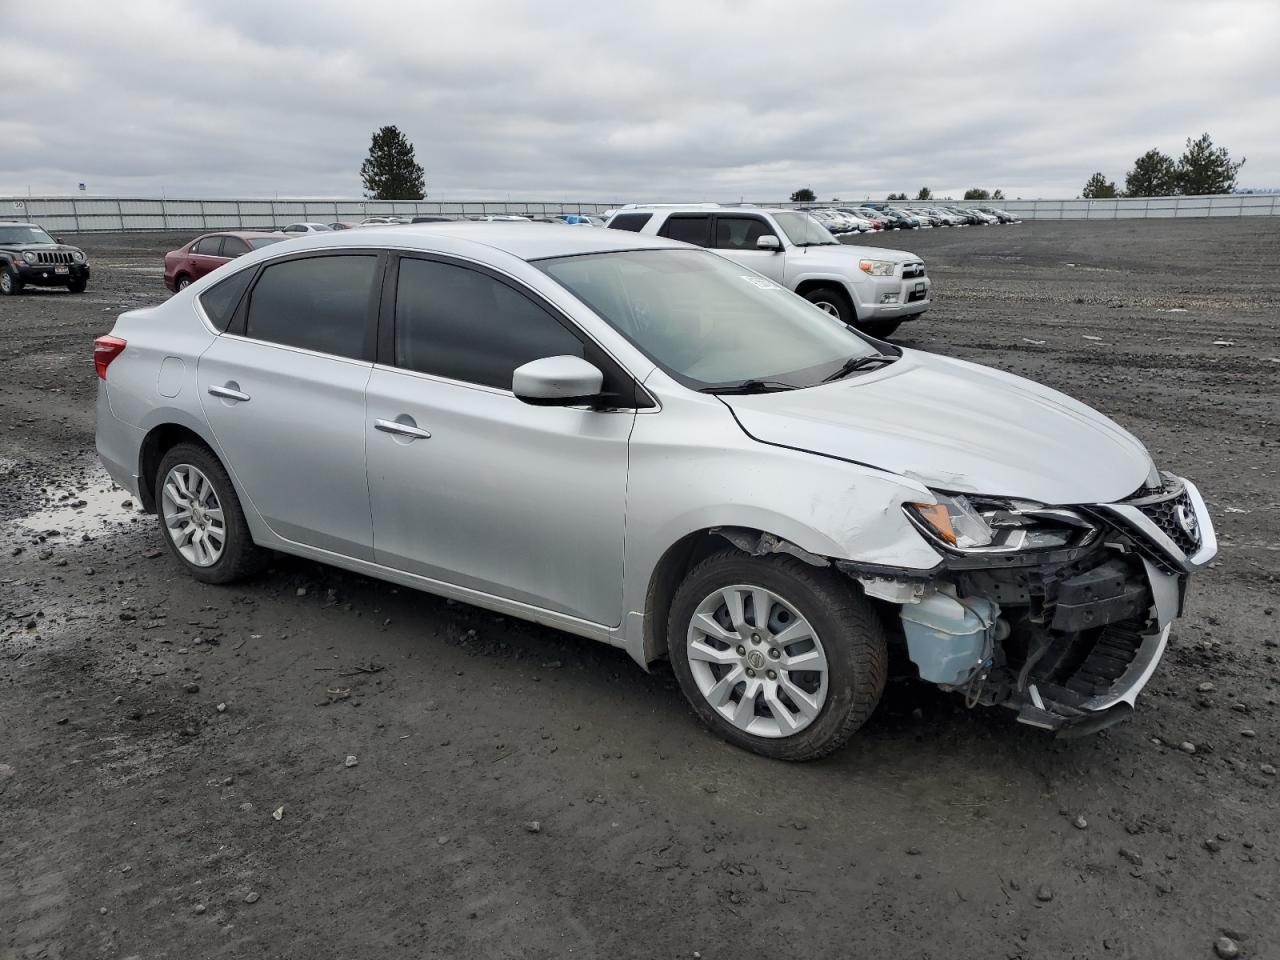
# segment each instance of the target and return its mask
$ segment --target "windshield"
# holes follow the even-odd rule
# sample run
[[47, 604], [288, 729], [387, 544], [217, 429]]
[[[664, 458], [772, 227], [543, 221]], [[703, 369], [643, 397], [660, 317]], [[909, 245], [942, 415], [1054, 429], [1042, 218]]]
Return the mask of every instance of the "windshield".
[[262, 238], [252, 238], [247, 241], [252, 249], [258, 249], [282, 241], [284, 237], [266, 237]]
[[792, 211], [773, 213], [773, 218], [786, 235], [792, 244], [799, 246], [837, 244], [838, 242], [820, 223], [807, 213]]
[[42, 229], [37, 226], [0, 226], [0, 243], [11, 244], [54, 244], [54, 240]]
[[878, 352], [849, 328], [781, 286], [715, 254], [698, 250], [666, 249], [616, 252], [537, 261], [536, 265], [590, 307], [670, 375], [693, 389], [737, 385], [749, 380], [775, 381], [793, 386], [810, 386], [820, 382], [852, 357], [869, 356]]

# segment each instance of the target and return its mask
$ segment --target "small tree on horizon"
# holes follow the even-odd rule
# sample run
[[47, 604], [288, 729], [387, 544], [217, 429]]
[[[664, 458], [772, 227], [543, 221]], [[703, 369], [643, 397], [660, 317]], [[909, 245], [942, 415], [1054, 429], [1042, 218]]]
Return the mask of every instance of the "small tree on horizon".
[[1081, 196], [1086, 199], [1108, 199], [1117, 197], [1116, 183], [1107, 181], [1103, 173], [1099, 171], [1094, 173], [1086, 183]]
[[1006, 198], [1002, 190], [997, 188], [992, 194], [990, 200], [1005, 200]]
[[1215, 147], [1209, 133], [1205, 132], [1197, 140], [1187, 139], [1185, 152], [1177, 163], [1176, 180], [1180, 192], [1187, 195], [1203, 195], [1232, 193], [1236, 187], [1238, 170], [1245, 164], [1245, 157], [1238, 161], [1233, 161], [1225, 147]]
[[905, 201], [908, 199], [906, 193], [890, 193], [885, 200], [889, 201]]
[[1124, 195], [1128, 197], [1158, 197], [1174, 195], [1178, 192], [1177, 169], [1173, 159], [1156, 148], [1152, 148], [1135, 160], [1133, 168], [1126, 174]]
[[976, 200], [983, 201], [992, 199], [989, 191], [979, 188], [971, 188], [965, 191], [963, 200]]
[[382, 126], [373, 134], [368, 156], [361, 166], [361, 174], [367, 198], [381, 200], [422, 200], [425, 196], [424, 170], [416, 161], [414, 147], [395, 125]]
[[816, 200], [816, 194], [810, 188], [806, 187], [797, 190], [791, 194], [790, 202], [812, 202]]
[[921, 187], [915, 198], [918, 201], [928, 201], [933, 199], [933, 195], [929, 187]]

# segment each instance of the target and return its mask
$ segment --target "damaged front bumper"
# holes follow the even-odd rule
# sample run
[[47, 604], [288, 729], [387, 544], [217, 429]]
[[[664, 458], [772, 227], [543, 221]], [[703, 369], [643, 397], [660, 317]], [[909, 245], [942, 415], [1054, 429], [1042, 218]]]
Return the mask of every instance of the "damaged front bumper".
[[1127, 718], [1165, 653], [1172, 623], [1181, 614], [1189, 576], [1216, 556], [1217, 542], [1212, 522], [1198, 489], [1191, 482], [1166, 474], [1160, 489], [1144, 489], [1124, 501], [1081, 509], [1099, 528], [1085, 546], [984, 556], [957, 551], [928, 573], [870, 569], [851, 562], [837, 565], [861, 581], [868, 595], [899, 605], [908, 653], [923, 679], [964, 694], [968, 703], [1003, 706], [1016, 711], [1018, 721], [1066, 735], [1089, 734]]

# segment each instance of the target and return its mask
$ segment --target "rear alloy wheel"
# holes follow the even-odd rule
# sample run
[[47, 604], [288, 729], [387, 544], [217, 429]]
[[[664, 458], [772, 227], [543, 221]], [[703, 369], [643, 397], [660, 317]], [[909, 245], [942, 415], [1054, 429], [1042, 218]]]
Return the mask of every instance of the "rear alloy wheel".
[[177, 279], [176, 287], [178, 291], [186, 289], [192, 282], [191, 278], [186, 275], [180, 275]]
[[7, 295], [16, 295], [21, 291], [24, 285], [14, 274], [10, 268], [0, 269], [0, 294]]
[[193, 443], [175, 445], [162, 459], [156, 474], [156, 505], [167, 547], [194, 578], [211, 583], [227, 583], [255, 573], [264, 565], [268, 554], [254, 544], [233, 486], [224, 468], [207, 448]]
[[838, 288], [830, 286], [820, 286], [812, 289], [803, 294], [804, 298], [824, 312], [848, 325], [856, 325], [857, 316], [845, 293]]
[[826, 755], [844, 743], [868, 718], [878, 702], [885, 680], [887, 653], [883, 630], [873, 607], [845, 577], [784, 556], [753, 557], [734, 549], [711, 556], [691, 571], [674, 598], [668, 628], [668, 643], [673, 669], [687, 699], [702, 720], [728, 742], [775, 759], [806, 760]]

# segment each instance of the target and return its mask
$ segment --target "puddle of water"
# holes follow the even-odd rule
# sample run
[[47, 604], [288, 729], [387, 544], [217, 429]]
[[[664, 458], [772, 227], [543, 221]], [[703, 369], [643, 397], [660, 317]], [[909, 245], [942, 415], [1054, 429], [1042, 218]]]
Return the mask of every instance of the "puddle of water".
[[103, 533], [138, 520], [141, 515], [136, 500], [113, 482], [105, 472], [99, 468], [86, 481], [56, 488], [55, 499], [43, 509], [12, 521], [22, 528], [35, 533], [57, 531], [64, 537]]

